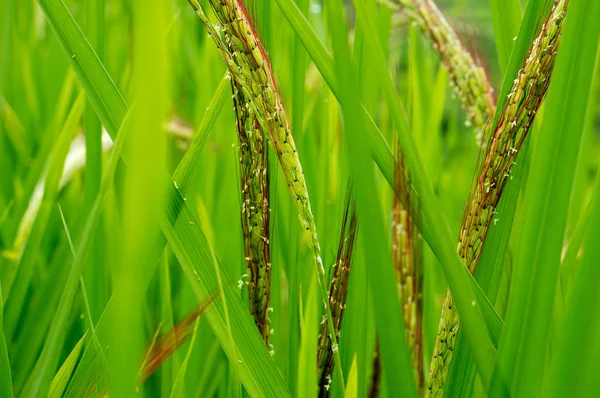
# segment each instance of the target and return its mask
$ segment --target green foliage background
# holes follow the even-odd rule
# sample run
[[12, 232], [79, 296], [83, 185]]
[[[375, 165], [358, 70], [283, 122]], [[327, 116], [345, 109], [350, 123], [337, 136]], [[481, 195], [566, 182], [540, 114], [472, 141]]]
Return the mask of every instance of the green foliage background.
[[[0, 396], [90, 395], [207, 396], [315, 396], [316, 337], [321, 319], [314, 265], [278, 163], [272, 155], [272, 356], [262, 342], [247, 311], [244, 260], [240, 219], [240, 184], [235, 121], [224, 62], [186, 1], [58, 0], [2, 0], [0, 12]], [[370, 383], [376, 332], [382, 338], [384, 377], [381, 395], [416, 395], [404, 339], [404, 327], [391, 277], [391, 163], [386, 152], [399, 134], [415, 178], [425, 218], [424, 357], [427, 369], [448, 279], [464, 321], [446, 394], [476, 395], [586, 395], [598, 388], [593, 368], [600, 348], [598, 285], [600, 207], [597, 176], [600, 159], [600, 80], [598, 52], [600, 5], [594, 0], [571, 0], [563, 39], [550, 91], [500, 205], [474, 285], [454, 252], [462, 217], [480, 151], [431, 45], [407, 19], [372, 0], [339, 1], [280, 0], [254, 2], [252, 8], [291, 121], [314, 212], [327, 273], [335, 260], [347, 181], [352, 176], [359, 215], [359, 234], [339, 346], [345, 380], [332, 383], [334, 395], [366, 396]], [[468, 47], [482, 60], [501, 102], [547, 9], [547, 1], [462, 0], [438, 2]], [[143, 384], [135, 385], [146, 345], [216, 293], [220, 294], [190, 331], [192, 337]], [[102, 150], [102, 125], [115, 142], [112, 150]], [[496, 308], [486, 307], [481, 290]], [[75, 164], [86, 153], [85, 166]]]

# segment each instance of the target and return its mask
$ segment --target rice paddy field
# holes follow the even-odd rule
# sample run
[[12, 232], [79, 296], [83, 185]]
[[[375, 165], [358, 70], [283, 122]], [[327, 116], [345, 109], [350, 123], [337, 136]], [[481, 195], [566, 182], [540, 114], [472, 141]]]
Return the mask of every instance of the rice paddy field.
[[600, 25], [598, 0], [1, 0], [0, 9], [0, 397], [329, 397], [595, 397], [600, 387], [597, 364], [600, 357]]

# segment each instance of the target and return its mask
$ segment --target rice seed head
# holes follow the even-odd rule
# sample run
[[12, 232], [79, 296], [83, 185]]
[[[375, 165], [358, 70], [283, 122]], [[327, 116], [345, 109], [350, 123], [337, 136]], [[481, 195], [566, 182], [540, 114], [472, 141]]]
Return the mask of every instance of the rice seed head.
[[248, 104], [263, 129], [268, 132], [268, 141], [277, 155], [289, 189], [297, 207], [301, 225], [307, 237], [307, 242], [320, 272], [324, 274], [317, 232], [310, 204], [307, 187], [289, 122], [277, 87], [269, 58], [253, 26], [243, 2], [236, 0], [209, 0], [210, 4], [221, 26], [218, 31], [204, 13], [197, 0], [188, 0], [194, 10], [215, 42], [233, 77], [242, 93], [248, 100]]
[[[358, 224], [355, 203], [351, 196], [351, 187], [349, 186], [347, 190], [344, 215], [342, 221], [337, 255], [333, 270], [333, 275], [330, 287], [329, 296], [329, 304], [331, 309], [336, 337], [340, 334], [343, 315], [344, 310], [346, 306], [346, 301], [351, 265], [357, 233]], [[328, 322], [326, 318], [321, 326], [317, 358], [319, 385], [320, 391], [319, 396], [329, 396], [329, 385], [331, 381], [334, 364], [333, 352], [334, 348], [328, 332]]]
[[[232, 77], [245, 97], [261, 127], [268, 133], [268, 142], [276, 154], [284, 175], [289, 190], [297, 208], [300, 223], [305, 233], [307, 244], [316, 265], [321, 297], [326, 316], [329, 320], [329, 334], [334, 346], [337, 346], [337, 340], [333, 326], [332, 316], [327, 297], [325, 273], [321, 257], [317, 230], [311, 208], [306, 184], [289, 122], [277, 87], [269, 58], [255, 30], [242, 0], [208, 0], [220, 24], [218, 29], [211, 22], [197, 0], [187, 0], [216, 44], [217, 49], [228, 66]], [[339, 353], [334, 351], [334, 357], [339, 361]], [[341, 377], [341, 369], [337, 369]]]
[[[523, 65], [504, 104], [502, 114], [489, 140], [479, 174], [472, 189], [461, 227], [457, 251], [471, 273], [475, 272], [489, 227], [498, 219], [496, 208], [506, 184], [510, 179], [511, 168], [547, 91], [550, 81], [562, 31], [568, 0], [556, 0], [549, 15], [536, 39], [532, 43]], [[442, 393], [459, 324], [459, 318], [448, 290], [443, 307], [430, 370], [430, 376], [426, 395], [438, 396]]]
[[471, 55], [447, 20], [432, 0], [393, 0], [392, 6], [401, 7], [419, 27], [432, 43], [435, 50], [439, 54], [441, 62], [448, 71], [454, 91], [467, 115], [467, 124], [474, 127], [477, 137], [478, 143], [485, 142], [483, 137], [487, 123], [493, 118], [496, 106], [493, 89], [483, 68], [477, 64]]
[[423, 388], [424, 380], [422, 353], [422, 284], [423, 280], [422, 257], [422, 237], [419, 233], [420, 227], [420, 215], [418, 198], [412, 193], [410, 176], [404, 164], [404, 158], [399, 143], [396, 143], [396, 153], [394, 199], [394, 203], [392, 211], [392, 225], [393, 257], [400, 300], [402, 304], [403, 317], [405, 323], [407, 344], [411, 353], [416, 384], [419, 390]]
[[242, 200], [241, 219], [244, 247], [244, 254], [249, 274], [248, 288], [250, 312], [266, 345], [269, 346], [270, 326], [268, 314], [270, 295], [271, 263], [270, 250], [270, 208], [268, 160], [268, 151], [265, 134], [248, 104], [248, 100], [239, 88], [236, 82], [232, 81], [233, 100], [236, 113], [240, 161], [241, 195]]
[[469, 270], [474, 273], [483, 246], [482, 244], [493, 219], [497, 217], [496, 208], [503, 190], [510, 178], [510, 173], [523, 142], [532, 124], [549, 86], [559, 44], [563, 25], [567, 0], [557, 0], [539, 35], [534, 41], [504, 105], [502, 114], [488, 143], [485, 157], [480, 167], [479, 174], [470, 196], [470, 204], [464, 214], [463, 223], [460, 234], [458, 250], [462, 258], [466, 260]]

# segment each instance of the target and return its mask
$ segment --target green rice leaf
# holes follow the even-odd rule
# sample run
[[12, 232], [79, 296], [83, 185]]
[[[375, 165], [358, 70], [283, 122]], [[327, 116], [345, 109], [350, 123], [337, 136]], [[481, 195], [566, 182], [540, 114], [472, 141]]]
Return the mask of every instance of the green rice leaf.
[[114, 146], [103, 180], [102, 186], [89, 215], [84, 228], [80, 243], [67, 278], [54, 318], [49, 330], [40, 356], [23, 389], [22, 395], [34, 397], [46, 394], [50, 387], [51, 378], [55, 371], [66, 335], [70, 312], [79, 286], [80, 276], [87, 250], [99, 220], [101, 205], [108, 189], [113, 180], [124, 141], [125, 134], [119, 134]]
[[496, 47], [501, 70], [504, 74], [506, 70], [512, 51], [514, 43], [518, 33], [521, 20], [521, 9], [519, 0], [490, 0], [490, 4], [496, 41]]
[[13, 396], [13, 391], [11, 369], [6, 342], [4, 331], [3, 310], [4, 309], [3, 304], [1, 290], [1, 285], [0, 287], [0, 372], [3, 376], [0, 380], [0, 395], [9, 397]]
[[317, 299], [318, 295], [318, 288], [316, 279], [314, 276], [310, 283], [306, 302], [304, 304], [304, 315], [302, 329], [301, 331], [302, 335], [298, 368], [298, 387], [297, 396], [309, 398], [317, 396], [318, 389], [317, 384], [317, 343], [319, 319]]
[[79, 359], [86, 338], [85, 334], [78, 342], [72, 350], [54, 377], [50, 385], [48, 396], [52, 398], [58, 398], [63, 397], [69, 380]]
[[586, 249], [583, 255], [583, 259], [577, 272], [572, 295], [568, 301], [565, 318], [557, 320], [559, 324], [556, 339], [553, 339], [553, 346], [556, 350], [546, 376], [544, 393], [553, 397], [576, 396], [583, 396], [598, 389], [598, 379], [595, 373], [595, 362], [600, 354], [600, 346], [595, 332], [599, 326], [600, 303], [597, 291], [600, 281], [600, 269], [597, 265], [600, 258], [600, 247], [597, 243], [600, 235], [600, 185], [597, 180], [593, 204], [589, 216], [589, 224], [585, 236]]
[[[352, 174], [353, 190], [356, 200], [360, 241], [365, 250], [365, 254], [372, 265], [368, 270], [369, 279], [374, 297], [375, 320], [380, 338], [384, 378], [389, 391], [396, 391], [403, 396], [416, 396], [416, 389], [412, 378], [394, 378], [392, 371], [402, 374], [411, 374], [411, 367], [406, 341], [396, 337], [405, 335], [405, 329], [402, 317], [389, 316], [392, 314], [401, 314], [402, 310], [399, 302], [392, 268], [391, 251], [386, 236], [384, 223], [378, 203], [369, 202], [369, 193], [377, 191], [373, 177], [372, 161], [368, 151], [367, 138], [362, 133], [365, 120], [360, 110], [359, 96], [355, 86], [343, 84], [339, 88], [339, 100], [342, 110], [344, 125], [346, 159]], [[352, 68], [347, 40], [347, 32], [343, 18], [341, 2], [332, 2], [327, 10], [335, 57], [337, 74], [344, 81], [355, 81], [355, 73]], [[365, 10], [358, 9], [359, 14]], [[363, 22], [362, 27], [368, 28]]]
[[195, 323], [195, 324], [191, 339], [186, 355], [182, 364], [177, 373], [170, 395], [171, 398], [176, 398], [184, 396], [184, 383], [190, 358], [192, 354], [195, 345], [198, 332], [198, 326], [201, 318], [198, 318]]
[[358, 398], [358, 382], [357, 384], [358, 375], [356, 355], [353, 359], [348, 376], [348, 381], [346, 390], [344, 398]]
[[[497, 126], [498, 120], [502, 113], [505, 100], [511, 89], [515, 78], [517, 77], [519, 70], [523, 64], [526, 54], [538, 32], [548, 12], [551, 5], [551, 0], [540, 0], [538, 1], [532, 1], [527, 3], [527, 7], [521, 24], [518, 33], [516, 37], [504, 75], [501, 88], [498, 92], [498, 98], [496, 111], [493, 126]], [[506, 41], [508, 33], [504, 33], [501, 40]], [[503, 27], [508, 31], [508, 26], [513, 26], [513, 23]], [[513, 32], [515, 28], [510, 28], [509, 32]]]
[[73, 138], [78, 131], [79, 124], [83, 111], [84, 100], [83, 93], [80, 93], [71, 110], [54, 146], [43, 185], [43, 195], [39, 211], [33, 215], [32, 226], [27, 237], [24, 246], [18, 248], [20, 256], [17, 266], [9, 268], [11, 272], [7, 279], [6, 288], [9, 292], [4, 292], [8, 297], [5, 316], [11, 328], [6, 331], [10, 341], [14, 334], [31, 279], [33, 275], [36, 256], [41, 246], [44, 233], [48, 225], [52, 207], [58, 196], [60, 182], [66, 157]]

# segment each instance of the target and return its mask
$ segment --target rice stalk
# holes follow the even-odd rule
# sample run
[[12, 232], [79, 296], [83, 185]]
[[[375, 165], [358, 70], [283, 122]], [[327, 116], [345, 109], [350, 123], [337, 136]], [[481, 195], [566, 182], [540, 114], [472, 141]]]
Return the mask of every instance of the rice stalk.
[[477, 136], [478, 143], [485, 142], [483, 135], [486, 130], [487, 123], [493, 118], [496, 106], [494, 91], [482, 66], [478, 65], [444, 16], [432, 0], [387, 0], [393, 6], [402, 8], [419, 27], [432, 43], [434, 48], [438, 53], [442, 63], [449, 73], [452, 85], [467, 115], [467, 126], [473, 125]]
[[[423, 272], [423, 258], [422, 237], [419, 232], [420, 227], [419, 212], [419, 202], [412, 189], [410, 177], [404, 164], [404, 160], [399, 143], [396, 143], [396, 159], [394, 173], [394, 195], [392, 213], [392, 248], [393, 262], [400, 301], [402, 305], [402, 314], [405, 326], [407, 346], [411, 354], [415, 380], [418, 391], [422, 391], [424, 384], [423, 357], [422, 298]], [[373, 369], [369, 396], [374, 397], [379, 396], [379, 386], [381, 375], [381, 361], [379, 349], [379, 342], [377, 339], [373, 362]]]
[[[471, 191], [467, 207], [464, 212], [457, 250], [469, 270], [474, 275], [482, 250], [484, 241], [490, 226], [499, 220], [496, 208], [504, 188], [511, 177], [511, 170], [519, 150], [530, 128], [548, 88], [550, 81], [562, 31], [568, 0], [557, 0], [554, 5], [537, 38], [534, 40], [504, 105], [502, 114], [495, 128], [488, 144], [486, 153]], [[443, 305], [441, 318], [430, 367], [430, 374], [426, 396], [442, 396], [443, 390], [459, 324], [459, 319], [449, 290]]]
[[399, 145], [397, 145], [396, 153], [397, 159], [395, 170], [395, 192], [392, 213], [393, 257], [406, 331], [407, 345], [411, 353], [416, 385], [419, 391], [423, 389], [422, 332], [422, 307], [423, 261], [422, 238], [419, 232], [419, 206], [418, 199], [412, 194], [410, 177], [404, 165], [404, 159]]
[[248, 270], [248, 287], [250, 312], [266, 345], [269, 346], [270, 324], [268, 316], [270, 292], [271, 267], [270, 250], [270, 206], [269, 189], [268, 150], [265, 136], [245, 97], [236, 83], [232, 82], [233, 96], [237, 120], [240, 161], [241, 193], [242, 198], [241, 221], [242, 226], [245, 258]]
[[217, 47], [217, 49], [226, 63], [237, 86], [248, 101], [247, 103], [260, 125], [268, 134], [268, 141], [277, 156], [289, 189], [298, 211], [299, 220], [307, 238], [307, 243], [316, 265], [321, 297], [328, 322], [329, 335], [331, 339], [339, 382], [343, 390], [343, 377], [331, 311], [329, 307], [326, 277], [321, 257], [321, 251], [316, 227], [310, 204], [307, 187], [288, 118], [276, 84], [269, 57], [256, 32], [243, 1], [239, 0], [208, 0], [221, 26], [214, 26], [197, 0], [187, 0], [194, 10]]
[[[336, 332], [336, 338], [340, 335], [343, 313], [346, 306], [346, 302], [351, 265], [354, 249], [358, 226], [355, 202], [351, 197], [351, 188], [349, 187], [347, 191], [344, 214], [340, 232], [340, 237], [336, 259], [333, 269], [333, 274], [329, 294], [329, 302], [334, 322], [334, 328]], [[332, 342], [328, 334], [328, 321], [326, 318], [322, 325], [319, 340], [317, 360], [318, 360], [319, 396], [324, 397], [329, 396], [332, 374], [334, 366], [333, 349]]]

